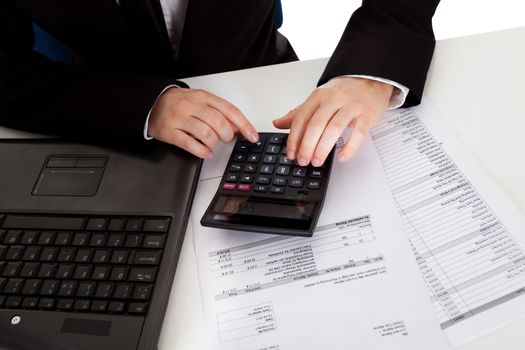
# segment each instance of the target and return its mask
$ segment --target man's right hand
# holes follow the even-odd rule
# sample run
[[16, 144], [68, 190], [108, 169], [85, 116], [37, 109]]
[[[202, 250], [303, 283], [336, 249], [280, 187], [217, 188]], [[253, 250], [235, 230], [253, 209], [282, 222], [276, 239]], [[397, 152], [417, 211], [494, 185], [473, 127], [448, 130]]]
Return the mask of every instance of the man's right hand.
[[204, 90], [179, 88], [170, 88], [158, 98], [151, 112], [148, 125], [148, 135], [161, 141], [175, 145], [201, 158], [208, 158], [213, 156], [213, 149], [221, 142], [228, 142], [232, 140], [236, 132], [239, 132], [251, 142], [256, 142], [259, 136], [256, 130], [239, 109], [227, 101]]

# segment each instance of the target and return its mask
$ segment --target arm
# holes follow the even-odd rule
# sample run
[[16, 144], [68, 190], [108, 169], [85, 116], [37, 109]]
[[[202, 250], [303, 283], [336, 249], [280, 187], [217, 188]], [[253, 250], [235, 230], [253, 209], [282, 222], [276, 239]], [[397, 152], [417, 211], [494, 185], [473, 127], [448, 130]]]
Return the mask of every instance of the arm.
[[367, 76], [383, 78], [401, 85], [410, 91], [403, 105], [410, 106], [420, 102], [435, 43], [431, 21], [439, 0], [365, 0], [362, 6], [352, 16], [334, 53], [330, 59], [316, 89], [303, 103], [283, 117], [274, 121], [274, 125], [279, 128], [290, 128], [287, 146], [287, 156], [291, 159], [296, 159], [301, 166], [311, 162], [315, 167], [322, 164], [340, 136], [348, 126], [352, 129], [352, 134], [337, 156], [340, 161], [346, 161], [354, 155], [364, 141], [370, 127], [378, 121], [389, 106], [394, 90], [392, 85], [380, 81], [360, 78], [354, 76]]
[[405, 106], [414, 105], [420, 103], [428, 69], [432, 58], [435, 42], [432, 26], [432, 18], [440, 0], [364, 0], [362, 5], [351, 17], [339, 43], [329, 61], [319, 81], [320, 86], [332, 78], [343, 75], [366, 75], [379, 77], [391, 80], [407, 87], [410, 91]]
[[80, 64], [70, 65], [53, 62], [31, 50], [34, 42], [32, 22], [8, 0], [0, 2], [0, 123], [6, 126], [30, 131], [85, 139], [104, 138], [136, 140], [143, 140], [142, 132], [145, 118], [160, 92], [166, 86], [174, 83], [185, 86], [183, 82], [176, 82], [172, 79], [143, 74], [132, 73], [120, 67], [112, 67], [93, 64]]

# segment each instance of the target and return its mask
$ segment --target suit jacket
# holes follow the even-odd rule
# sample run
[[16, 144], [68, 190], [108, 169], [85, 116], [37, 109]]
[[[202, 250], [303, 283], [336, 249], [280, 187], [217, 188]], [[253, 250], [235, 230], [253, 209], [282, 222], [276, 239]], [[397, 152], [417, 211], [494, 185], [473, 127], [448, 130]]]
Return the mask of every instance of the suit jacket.
[[[9, 127], [85, 139], [96, 137], [119, 139], [141, 140], [145, 118], [161, 90], [170, 83], [185, 86], [178, 78], [260, 66], [296, 60], [297, 56], [288, 42], [276, 29], [274, 23], [274, 0], [229, 0], [221, 1], [189, 0], [178, 57], [174, 57], [165, 25], [159, 0], [120, 0], [120, 6], [113, 0], [0, 0], [0, 123]], [[405, 105], [420, 103], [427, 72], [435, 44], [431, 20], [439, 0], [364, 0], [362, 5], [352, 16], [333, 55], [319, 81], [319, 85], [334, 77], [347, 74], [371, 75], [393, 80], [411, 89]], [[34, 38], [31, 22], [35, 22], [69, 48], [76, 56], [75, 64], [64, 64], [51, 61], [32, 50]]]

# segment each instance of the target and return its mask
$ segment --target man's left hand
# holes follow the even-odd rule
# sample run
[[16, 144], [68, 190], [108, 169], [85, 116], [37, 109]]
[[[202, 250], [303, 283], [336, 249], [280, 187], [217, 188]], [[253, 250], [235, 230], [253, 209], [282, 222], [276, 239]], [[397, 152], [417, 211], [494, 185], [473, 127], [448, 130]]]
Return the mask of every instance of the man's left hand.
[[306, 101], [281, 118], [274, 120], [274, 125], [280, 129], [290, 129], [287, 144], [287, 159], [297, 159], [298, 165], [305, 166], [311, 162], [313, 166], [319, 166], [323, 164], [326, 158], [338, 139], [347, 127], [353, 128], [350, 137], [337, 156], [339, 161], [345, 162], [352, 157], [362, 144], [369, 130], [382, 116], [388, 107], [393, 91], [393, 86], [375, 80], [353, 77], [338, 77], [315, 89]]

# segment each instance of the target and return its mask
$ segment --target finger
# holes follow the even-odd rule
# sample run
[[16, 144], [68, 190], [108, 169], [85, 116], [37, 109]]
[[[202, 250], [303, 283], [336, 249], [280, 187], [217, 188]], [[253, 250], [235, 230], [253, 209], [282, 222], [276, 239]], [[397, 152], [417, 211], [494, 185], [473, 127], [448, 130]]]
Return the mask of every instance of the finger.
[[[313, 115], [306, 126], [305, 131], [300, 143], [300, 147], [297, 153], [297, 161], [299, 165], [304, 166], [308, 165], [312, 159], [312, 156], [321, 137], [330, 120], [338, 110], [331, 106], [327, 106], [325, 105], [318, 108]], [[315, 166], [319, 166], [323, 163], [319, 163], [316, 159], [316, 164], [312, 164]]]
[[317, 103], [310, 99], [295, 109], [294, 114], [290, 128], [290, 132], [287, 141], [287, 158], [292, 160], [295, 159], [299, 145], [304, 133], [307, 122], [318, 107]]
[[212, 150], [207, 147], [203, 144], [181, 130], [175, 129], [165, 129], [161, 132], [160, 139], [163, 141], [175, 145], [200, 158], [209, 158], [213, 156]]
[[195, 139], [199, 140], [211, 149], [215, 148], [219, 143], [220, 141], [218, 136], [215, 132], [209, 125], [194, 117], [191, 117], [186, 120], [184, 124], [180, 129], [188, 134], [192, 135]]
[[350, 137], [346, 143], [340, 151], [338, 156], [338, 160], [342, 162], [346, 161], [355, 155], [358, 149], [360, 148], [364, 141], [369, 129], [369, 124], [365, 121], [365, 117], [358, 117], [352, 121], [351, 125], [350, 125], [352, 129]]
[[211, 127], [218, 136], [220, 140], [224, 142], [228, 142], [232, 140], [234, 136], [235, 131], [232, 125], [226, 118], [224, 115], [215, 109], [206, 105], [207, 106], [201, 106], [199, 110], [192, 114], [192, 116], [202, 121]]
[[208, 93], [208, 97], [207, 102], [210, 106], [214, 108], [223, 114], [232, 124], [236, 126], [243, 136], [247, 138], [250, 142], [258, 142], [259, 136], [256, 130], [253, 126], [239, 109], [229, 102], [219, 97], [212, 94]]
[[295, 115], [294, 110], [295, 112], [295, 109], [291, 109], [287, 114], [280, 118], [276, 119], [275, 118], [272, 122], [275, 127], [279, 129], [289, 129], [291, 126], [292, 121]]
[[312, 165], [317, 166], [321, 166], [330, 152], [332, 150], [338, 139], [348, 126], [349, 122], [353, 117], [350, 111], [341, 109], [333, 116], [328, 125], [325, 129], [318, 143], [313, 155], [312, 160]]

